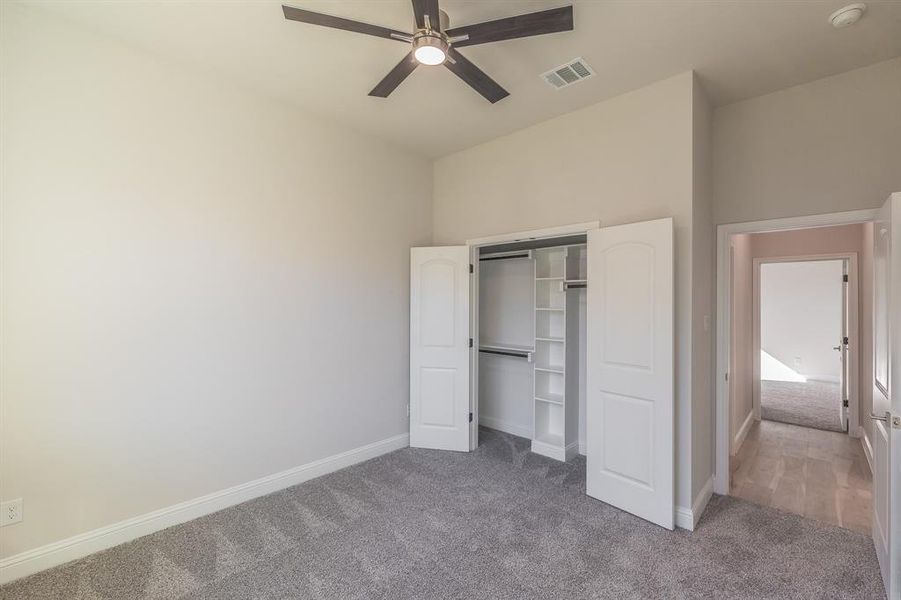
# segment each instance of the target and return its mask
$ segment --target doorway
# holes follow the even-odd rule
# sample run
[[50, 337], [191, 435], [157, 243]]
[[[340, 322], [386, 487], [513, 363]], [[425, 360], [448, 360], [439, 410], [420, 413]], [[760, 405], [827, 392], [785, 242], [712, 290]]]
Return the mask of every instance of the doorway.
[[757, 381], [761, 419], [828, 431], [848, 432], [849, 399], [849, 363], [857, 356], [850, 356], [849, 314], [850, 258], [828, 259], [817, 260], [757, 261], [758, 285], [756, 293], [759, 345], [759, 376]]
[[[858, 309], [862, 304], [859, 262], [872, 263], [871, 243], [866, 240], [873, 224], [858, 223], [836, 226], [739, 233], [728, 236], [730, 277], [728, 404], [728, 494], [827, 523], [869, 533], [873, 504], [871, 463], [861, 441], [860, 402], [867, 408], [866, 391], [859, 381], [863, 358], [872, 359], [871, 353], [859, 349], [869, 348], [871, 311]], [[864, 277], [867, 290], [873, 281]], [[858, 332], [866, 334], [863, 345]]]

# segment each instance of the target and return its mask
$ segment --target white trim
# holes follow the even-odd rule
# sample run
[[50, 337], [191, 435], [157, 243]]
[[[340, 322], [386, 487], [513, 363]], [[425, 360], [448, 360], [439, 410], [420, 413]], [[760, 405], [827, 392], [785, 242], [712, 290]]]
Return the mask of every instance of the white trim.
[[17, 554], [0, 561], [0, 585], [32, 574], [77, 559], [164, 529], [304, 482], [402, 448], [409, 446], [409, 434], [405, 433], [379, 441], [293, 468], [103, 527]]
[[528, 439], [532, 438], [532, 431], [531, 427], [523, 427], [492, 417], [486, 416], [482, 414], [478, 418], [478, 423], [488, 428], [503, 432]]
[[847, 261], [848, 269], [848, 336], [849, 340], [847, 353], [848, 367], [848, 435], [855, 438], [859, 425], [859, 329], [859, 293], [858, 252], [845, 252], [843, 253], [832, 253], [762, 257], [752, 259], [752, 408], [756, 419], [761, 420], [760, 388], [761, 320], [760, 277], [761, 265], [788, 262]]
[[578, 441], [572, 442], [564, 447], [556, 446], [545, 443], [538, 440], [531, 439], [531, 452], [560, 461], [565, 462], [574, 457], [578, 452]]
[[861, 223], [874, 220], [879, 209], [867, 209], [853, 211], [720, 225], [717, 228], [717, 273], [716, 278], [717, 298], [716, 365], [716, 436], [715, 493], [729, 494], [729, 444], [731, 433], [730, 426], [729, 383], [726, 379], [729, 367], [730, 330], [731, 324], [731, 272], [729, 260], [730, 236], [737, 233], [753, 233]]
[[525, 231], [500, 234], [467, 240], [466, 244], [472, 246], [480, 246], [548, 238], [563, 237], [570, 235], [577, 235], [582, 234], [600, 227], [600, 221], [592, 221], [588, 222]]
[[873, 474], [873, 451], [871, 443], [864, 427], [860, 426], [858, 429], [858, 436], [860, 439], [861, 443], [871, 474]]
[[757, 420], [753, 410], [748, 413], [748, 415], [736, 434], [731, 449], [731, 455], [733, 456], [738, 453], [738, 452], [745, 440], [752, 426]]
[[690, 509], [680, 506], [676, 506], [675, 513], [675, 522], [676, 526], [690, 531], [694, 530], [712, 496], [715, 481], [712, 475], [704, 485], [694, 500]]

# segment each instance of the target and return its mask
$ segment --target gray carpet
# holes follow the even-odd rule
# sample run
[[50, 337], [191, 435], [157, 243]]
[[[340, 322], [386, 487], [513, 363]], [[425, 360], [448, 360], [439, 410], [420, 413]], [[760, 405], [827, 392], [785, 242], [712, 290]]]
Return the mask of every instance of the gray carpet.
[[250, 599], [327, 598], [348, 599], [473, 598], [490, 599], [567, 598], [868, 598], [885, 598], [872, 542], [864, 535], [726, 497], [714, 496], [696, 532], [666, 531], [584, 495], [585, 461], [580, 457], [565, 465], [530, 453], [528, 440], [482, 429], [482, 445], [471, 454], [404, 449], [306, 483], [140, 539], [133, 542], [6, 586], [1, 592], [4, 599], [132, 599], [159, 598]]
[[804, 383], [761, 380], [760, 395], [762, 419], [831, 431], [844, 432], [844, 425], [839, 417], [840, 394], [839, 384], [819, 381], [809, 381]]

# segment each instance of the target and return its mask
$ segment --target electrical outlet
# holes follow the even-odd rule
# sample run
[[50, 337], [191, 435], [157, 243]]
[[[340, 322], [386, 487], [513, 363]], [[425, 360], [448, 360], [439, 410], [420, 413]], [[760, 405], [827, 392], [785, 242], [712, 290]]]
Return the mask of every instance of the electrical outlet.
[[22, 521], [23, 517], [23, 500], [20, 498], [1, 503], [0, 506], [0, 527], [17, 523]]

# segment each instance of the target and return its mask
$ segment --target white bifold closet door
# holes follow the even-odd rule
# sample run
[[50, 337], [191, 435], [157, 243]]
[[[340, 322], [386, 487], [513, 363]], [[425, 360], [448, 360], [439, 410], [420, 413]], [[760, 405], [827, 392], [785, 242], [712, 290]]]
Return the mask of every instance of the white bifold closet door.
[[414, 447], [462, 451], [469, 451], [470, 377], [469, 361], [470, 297], [469, 248], [465, 246], [411, 248], [410, 398], [410, 445]]
[[587, 494], [669, 529], [674, 528], [674, 360], [673, 227], [672, 218], [603, 228], [588, 232], [587, 347]]

